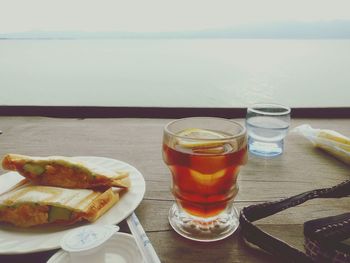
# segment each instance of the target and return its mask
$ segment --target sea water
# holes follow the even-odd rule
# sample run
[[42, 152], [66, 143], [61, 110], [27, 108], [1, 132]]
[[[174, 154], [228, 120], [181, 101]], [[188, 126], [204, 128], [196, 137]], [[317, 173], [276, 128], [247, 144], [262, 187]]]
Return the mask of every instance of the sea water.
[[350, 87], [350, 40], [260, 39], [175, 39], [71, 40], [0, 40], [0, 105], [99, 106], [196, 107], [239, 107], [244, 108], [251, 104], [265, 102], [276, 102], [293, 107], [349, 107]]
[[246, 122], [248, 135], [248, 143], [249, 151], [254, 154], [260, 156], [271, 157], [279, 155], [283, 153], [284, 144], [283, 139], [287, 134], [289, 126], [289, 122], [275, 117], [256, 116], [254, 117], [248, 118]]

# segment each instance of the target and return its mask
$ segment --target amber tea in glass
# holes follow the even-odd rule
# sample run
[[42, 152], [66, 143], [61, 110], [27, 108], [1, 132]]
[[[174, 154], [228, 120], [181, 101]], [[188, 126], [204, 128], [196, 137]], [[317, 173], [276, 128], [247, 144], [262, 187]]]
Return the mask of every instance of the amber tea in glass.
[[173, 228], [180, 234], [190, 239], [204, 241], [211, 241], [223, 239], [234, 232], [238, 226], [237, 212], [233, 205], [233, 201], [238, 191], [237, 178], [241, 166], [245, 164], [247, 159], [247, 144], [245, 128], [238, 123], [226, 119], [205, 117], [179, 119], [170, 123], [164, 128], [163, 145], [163, 159], [170, 169], [172, 176], [172, 183], [171, 190], [175, 198], [176, 202], [169, 212], [169, 221]]

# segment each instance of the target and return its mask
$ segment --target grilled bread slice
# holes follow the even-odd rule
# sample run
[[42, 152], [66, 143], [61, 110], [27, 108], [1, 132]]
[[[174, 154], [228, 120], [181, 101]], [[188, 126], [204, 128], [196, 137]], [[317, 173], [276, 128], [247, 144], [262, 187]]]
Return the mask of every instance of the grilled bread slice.
[[68, 225], [73, 224], [79, 221], [86, 220], [90, 222], [94, 222], [116, 203], [119, 199], [119, 194], [110, 188], [104, 192], [100, 192], [89, 189], [71, 189], [47, 186], [39, 186], [28, 183], [0, 196], [0, 222], [4, 222], [12, 224], [19, 227], [27, 227], [50, 224], [57, 225]]
[[125, 188], [130, 187], [130, 183], [129, 174], [126, 172], [117, 172], [108, 170], [90, 163], [80, 161], [73, 157], [52, 156], [46, 157], [37, 157], [15, 154], [6, 154], [2, 161], [2, 167], [6, 170], [16, 171], [34, 183], [40, 185], [55, 186], [69, 188], [75, 188], [84, 189], [88, 188], [92, 189], [100, 187], [104, 187], [106, 188], [114, 186]]

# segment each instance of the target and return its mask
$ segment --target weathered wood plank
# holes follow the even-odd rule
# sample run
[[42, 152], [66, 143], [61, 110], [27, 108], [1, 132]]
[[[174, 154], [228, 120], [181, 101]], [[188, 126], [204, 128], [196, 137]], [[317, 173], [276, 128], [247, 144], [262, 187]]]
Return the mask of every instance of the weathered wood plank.
[[[272, 225], [276, 224], [283, 225], [289, 225], [302, 224], [306, 221], [318, 218], [334, 215], [345, 213], [350, 211], [350, 197], [337, 199], [316, 199], [307, 201], [307, 202], [296, 207], [291, 208], [269, 217], [256, 222], [259, 226], [266, 225]], [[142, 224], [146, 232], [167, 231], [172, 229], [167, 218], [168, 212], [174, 201], [154, 200], [144, 200], [140, 206], [136, 209], [136, 213], [142, 223]], [[244, 207], [251, 205], [261, 203], [259, 202], [254, 202], [236, 201], [235, 205], [239, 212]]]
[[157, 252], [161, 261], [165, 263], [188, 262], [198, 263], [201, 262], [259, 262], [279, 262], [278, 259], [274, 258], [266, 253], [246, 245], [244, 240], [240, 236], [238, 232], [225, 240], [212, 243], [201, 243], [188, 240], [171, 231], [164, 232], [149, 233], [148, 235]]
[[[163, 127], [170, 120], [162, 119], [64, 119], [33, 117], [0, 117], [0, 129], [4, 132], [0, 136], [0, 156], [8, 152], [34, 155], [103, 156], [121, 160], [131, 164], [141, 171], [145, 178], [147, 187], [145, 197], [136, 212], [141, 222], [148, 234], [162, 262], [279, 262], [281, 261], [247, 245], [238, 232], [225, 240], [209, 244], [203, 244], [187, 240], [174, 233], [167, 220], [168, 211], [173, 201], [170, 191], [170, 172], [162, 160], [161, 148]], [[329, 187], [350, 178], [350, 171], [349, 167], [325, 153], [315, 148], [305, 139], [290, 132], [285, 141], [285, 154], [275, 159], [262, 159], [250, 156], [247, 165], [242, 168], [239, 178], [240, 191], [236, 199], [236, 206], [240, 209], [249, 205], [271, 200], [276, 200], [316, 188]], [[338, 200], [314, 200], [257, 222], [261, 228], [303, 250], [302, 224], [307, 220], [346, 212], [350, 210], [349, 197]], [[350, 137], [350, 123], [348, 119], [292, 119], [292, 127], [308, 122], [312, 127], [332, 129]], [[23, 262], [24, 258], [37, 262], [45, 262], [53, 251], [26, 256], [0, 256], [0, 262]], [[124, 221], [122, 230], [126, 230]], [[0, 173], [6, 172], [0, 169]]]

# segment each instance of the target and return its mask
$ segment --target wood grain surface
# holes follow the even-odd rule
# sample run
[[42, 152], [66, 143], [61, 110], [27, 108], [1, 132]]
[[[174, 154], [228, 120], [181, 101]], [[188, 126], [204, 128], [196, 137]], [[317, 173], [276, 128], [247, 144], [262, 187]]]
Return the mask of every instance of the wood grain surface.
[[[134, 118], [106, 119], [73, 119], [34, 117], [0, 117], [0, 129], [3, 133], [0, 137], [0, 156], [9, 153], [15, 153], [40, 156], [56, 155], [75, 156], [102, 156], [121, 160], [135, 166], [143, 175], [146, 181], [146, 192], [144, 199], [135, 211], [141, 222], [162, 262], [281, 262], [281, 260], [247, 244], [243, 239], [239, 230], [225, 240], [206, 244], [187, 240], [174, 232], [169, 225], [167, 218], [168, 211], [174, 200], [169, 190], [170, 184], [170, 174], [162, 159], [161, 148], [163, 127], [170, 119], [138, 119]], [[324, 152], [313, 147], [311, 143], [299, 135], [290, 132], [285, 140], [285, 151], [283, 155], [274, 159], [263, 159], [250, 156], [247, 165], [243, 167], [239, 176], [240, 190], [235, 202], [238, 209], [249, 205], [271, 200], [276, 200], [316, 188], [327, 187], [334, 185], [350, 178], [350, 167]], [[265, 219], [258, 221], [259, 226], [268, 232], [303, 250], [303, 222], [315, 218], [349, 212], [350, 208], [349, 197], [338, 200], [313, 200]], [[332, 129], [350, 137], [350, 119], [292, 119], [292, 128], [298, 125], [307, 123], [316, 128]], [[0, 255], [0, 262], [45, 262], [57, 250], [24, 255]], [[125, 222], [121, 222], [122, 230], [128, 231]], [[0, 168], [1, 174], [6, 172]], [[243, 123], [242, 119], [237, 120]]]

